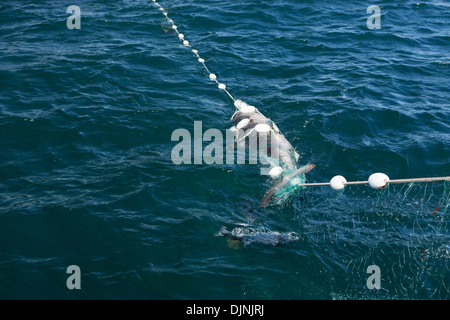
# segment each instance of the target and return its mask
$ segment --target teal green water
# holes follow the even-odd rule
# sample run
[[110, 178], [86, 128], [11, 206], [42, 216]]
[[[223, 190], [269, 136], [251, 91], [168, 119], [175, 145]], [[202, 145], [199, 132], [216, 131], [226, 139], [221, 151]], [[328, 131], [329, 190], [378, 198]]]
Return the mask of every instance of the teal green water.
[[[181, 127], [193, 132], [194, 121], [202, 121], [204, 130], [215, 127], [225, 133], [235, 108], [228, 97], [216, 87], [190, 50], [182, 46], [175, 33], [166, 32], [167, 22], [151, 1], [75, 1], [81, 10], [81, 29], [69, 30], [66, 25], [68, 4], [58, 1], [3, 1], [0, 6], [0, 299], [449, 299], [450, 291], [449, 184], [437, 183], [390, 186], [378, 193], [364, 186], [348, 187], [339, 194], [327, 187], [302, 189], [283, 205], [257, 208], [270, 183], [254, 165], [222, 164], [176, 165], [171, 161], [172, 132]], [[449, 2], [434, 0], [418, 4], [417, 0], [394, 4], [352, 1], [336, 4], [323, 1], [159, 1], [162, 6], [233, 96], [256, 106], [278, 126], [300, 155], [299, 165], [313, 162], [317, 167], [307, 175], [308, 182], [326, 182], [339, 173], [349, 180], [366, 180], [373, 172], [383, 172], [394, 178], [448, 176], [450, 172]], [[244, 232], [295, 233], [299, 240], [278, 247], [256, 242], [246, 245], [216, 235], [224, 227], [228, 230], [242, 228]], [[81, 289], [68, 290], [66, 268], [75, 264], [81, 269]], [[381, 29], [369, 29], [366, 24], [369, 4], [381, 6]], [[381, 290], [367, 288], [368, 266], [378, 265], [381, 273]]]

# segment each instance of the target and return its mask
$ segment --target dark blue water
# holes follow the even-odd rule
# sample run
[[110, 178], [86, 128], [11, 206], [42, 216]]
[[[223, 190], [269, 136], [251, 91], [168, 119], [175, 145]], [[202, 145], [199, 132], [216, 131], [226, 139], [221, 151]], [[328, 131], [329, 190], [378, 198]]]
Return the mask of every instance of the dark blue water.
[[[348, 187], [339, 194], [327, 187], [309, 188], [299, 192], [283, 205], [257, 208], [270, 183], [254, 165], [175, 165], [171, 160], [172, 132], [181, 127], [193, 132], [194, 121], [202, 121], [203, 129], [216, 128], [223, 132], [232, 125], [229, 120], [235, 109], [230, 99], [209, 80], [207, 73], [189, 49], [183, 46], [153, 1], [75, 1], [81, 10], [81, 29], [67, 29], [68, 4], [60, 1], [3, 1], [0, 5], [0, 299], [449, 299], [450, 291], [449, 185], [442, 182], [390, 186], [378, 193], [364, 186]], [[450, 148], [450, 5], [448, 1], [404, 1], [398, 4], [352, 1], [336, 3], [324, 1], [230, 1], [160, 0], [160, 4], [234, 97], [254, 105], [277, 125], [300, 155], [299, 164], [313, 163], [317, 166], [308, 176], [308, 181], [325, 182], [340, 173], [349, 180], [365, 180], [374, 172], [383, 172], [394, 178], [449, 176]], [[247, 245], [216, 235], [222, 227], [232, 230], [239, 227], [249, 233], [261, 231], [298, 234], [298, 241], [280, 246], [251, 243]], [[76, 264], [81, 270], [81, 290], [68, 290], [66, 268]], [[381, 29], [369, 29], [366, 23], [371, 14], [365, 12], [369, 5], [381, 7]], [[377, 264], [381, 273], [381, 289], [367, 288], [368, 266]]]

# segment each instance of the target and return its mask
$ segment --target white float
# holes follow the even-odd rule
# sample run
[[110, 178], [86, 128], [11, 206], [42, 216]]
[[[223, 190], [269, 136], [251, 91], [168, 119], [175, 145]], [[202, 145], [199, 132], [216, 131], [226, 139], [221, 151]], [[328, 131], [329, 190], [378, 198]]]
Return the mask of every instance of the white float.
[[244, 118], [246, 119], [241, 120], [236, 126], [237, 129], [241, 129], [248, 125], [250, 121], [248, 118]]
[[256, 111], [256, 108], [253, 106], [252, 106], [245, 104], [243, 105], [241, 104], [240, 112], [243, 113], [251, 113]]

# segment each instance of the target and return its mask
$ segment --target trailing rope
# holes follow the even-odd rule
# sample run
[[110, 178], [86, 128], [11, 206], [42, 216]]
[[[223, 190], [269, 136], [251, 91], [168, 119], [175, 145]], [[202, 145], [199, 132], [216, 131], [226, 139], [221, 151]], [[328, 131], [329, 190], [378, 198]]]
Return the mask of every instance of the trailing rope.
[[[314, 183], [306, 183], [298, 184], [298, 186], [330, 186], [336, 190], [340, 190], [349, 185], [360, 185], [367, 184], [371, 187], [378, 190], [384, 188], [387, 184], [423, 182], [441, 181], [443, 180], [450, 181], [450, 176], [442, 177], [419, 178], [403, 179], [398, 179], [390, 180], [388, 176], [382, 173], [373, 173], [367, 181], [352, 181], [348, 182], [344, 177], [339, 175], [332, 178], [330, 182]], [[191, 49], [191, 50], [208, 73], [210, 80], [214, 81], [217, 84], [218, 88], [224, 91], [234, 103], [237, 109], [248, 108], [248, 105], [240, 100], [236, 100], [228, 91], [225, 84], [219, 82], [216, 75], [209, 70], [205, 63], [205, 60], [199, 55], [198, 50], [192, 47], [188, 40], [186, 40], [184, 34], [180, 33], [177, 26], [172, 19], [170, 19], [167, 12], [156, 0], [152, 0], [153, 2], [163, 14], [171, 25], [171, 27], [177, 34], [183, 45]]]

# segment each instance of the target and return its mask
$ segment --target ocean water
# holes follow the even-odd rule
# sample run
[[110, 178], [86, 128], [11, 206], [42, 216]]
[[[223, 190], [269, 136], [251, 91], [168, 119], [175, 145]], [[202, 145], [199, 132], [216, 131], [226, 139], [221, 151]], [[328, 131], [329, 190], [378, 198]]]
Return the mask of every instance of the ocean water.
[[[261, 208], [257, 207], [271, 182], [252, 164], [174, 164], [170, 155], [177, 142], [171, 141], [172, 132], [181, 127], [193, 133], [194, 121], [202, 121], [203, 129], [215, 128], [223, 132], [231, 126], [230, 118], [235, 110], [230, 98], [214, 84], [191, 51], [180, 43], [161, 11], [149, 0], [97, 1], [1, 1], [0, 8], [0, 299], [450, 299], [450, 267], [449, 184], [444, 182], [391, 185], [380, 192], [356, 185], [338, 193], [325, 186], [301, 190], [285, 203]], [[448, 1], [344, 2], [277, 0], [273, 1], [161, 0], [160, 4], [233, 96], [254, 105], [275, 122], [300, 155], [299, 165], [313, 162], [317, 167], [306, 176], [308, 182], [326, 182], [339, 173], [349, 180], [365, 180], [373, 172], [384, 172], [393, 179], [450, 175], [450, 5]], [[243, 243], [216, 235], [223, 228], [251, 234], [295, 233], [298, 241], [275, 246], [257, 241]], [[68, 29], [66, 22], [71, 14], [66, 11], [70, 4], [80, 6], [80, 29]], [[81, 289], [69, 289], [67, 268], [73, 264], [80, 268]], [[367, 26], [369, 5], [380, 6], [380, 29], [372, 29]], [[380, 288], [370, 288], [368, 267], [379, 267]]]

